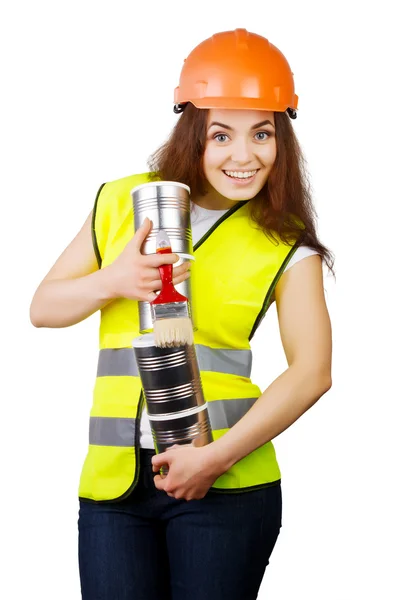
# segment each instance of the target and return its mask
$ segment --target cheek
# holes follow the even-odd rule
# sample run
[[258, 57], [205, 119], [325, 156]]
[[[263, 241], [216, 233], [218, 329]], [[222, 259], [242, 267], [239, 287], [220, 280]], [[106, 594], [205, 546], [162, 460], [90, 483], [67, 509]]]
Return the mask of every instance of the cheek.
[[272, 166], [275, 161], [276, 157], [276, 144], [274, 139], [274, 143], [271, 143], [263, 147], [262, 149], [258, 154], [258, 156], [262, 163], [266, 166]]
[[203, 162], [203, 166], [205, 172], [212, 170], [216, 168], [220, 168], [221, 164], [225, 161], [225, 154], [222, 148], [217, 148], [211, 145], [206, 148], [204, 153]]

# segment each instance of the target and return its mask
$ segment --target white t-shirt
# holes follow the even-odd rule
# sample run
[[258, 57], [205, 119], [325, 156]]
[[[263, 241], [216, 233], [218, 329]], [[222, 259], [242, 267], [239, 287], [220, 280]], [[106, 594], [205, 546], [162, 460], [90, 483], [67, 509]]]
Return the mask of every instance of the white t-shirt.
[[[226, 213], [228, 209], [224, 210], [214, 210], [206, 209], [192, 203], [191, 218], [193, 246], [195, 245], [214, 224], [220, 217]], [[144, 448], [154, 449], [154, 445], [150, 425], [146, 409], [144, 406], [141, 420], [140, 441], [140, 446]], [[307, 246], [300, 246], [293, 254], [284, 271], [286, 271], [296, 263], [304, 258], [318, 253], [315, 250]]]

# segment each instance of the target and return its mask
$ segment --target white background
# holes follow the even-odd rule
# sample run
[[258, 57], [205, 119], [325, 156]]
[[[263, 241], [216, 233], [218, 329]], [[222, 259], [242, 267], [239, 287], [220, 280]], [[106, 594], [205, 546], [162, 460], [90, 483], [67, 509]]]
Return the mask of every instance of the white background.
[[[193, 47], [214, 33], [240, 27], [263, 35], [282, 50], [291, 65], [299, 98], [299, 115], [294, 125], [308, 161], [319, 220], [318, 230], [322, 241], [336, 253], [337, 281], [326, 276], [326, 293], [334, 331], [333, 387], [307, 414], [274, 441], [283, 476], [284, 524], [259, 594], [262, 599], [331, 600], [398, 599], [399, 528], [398, 367], [398, 257], [399, 189], [398, 182], [399, 136], [398, 33], [391, 2], [264, 2], [133, 2], [16, 0], [3, 5], [0, 16], [1, 72], [1, 389], [1, 564], [0, 597], [9, 600], [34, 597], [43, 600], [76, 600], [80, 598], [77, 556], [78, 481], [87, 446], [88, 418], [96, 369], [98, 313], [72, 329], [34, 329], [29, 320], [29, 304], [37, 285], [86, 219], [100, 183], [145, 170], [147, 157], [165, 139], [177, 118], [172, 112], [173, 94], [184, 58]], [[254, 340], [254, 380], [264, 389], [286, 367], [273, 306]]]

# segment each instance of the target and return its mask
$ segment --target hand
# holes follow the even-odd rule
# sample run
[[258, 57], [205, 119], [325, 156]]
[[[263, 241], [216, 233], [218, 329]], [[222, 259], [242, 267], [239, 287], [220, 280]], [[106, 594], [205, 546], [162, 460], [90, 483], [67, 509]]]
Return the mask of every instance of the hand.
[[188, 445], [174, 445], [165, 452], [156, 455], [152, 458], [153, 472], [157, 472], [164, 465], [168, 467], [168, 472], [167, 476], [155, 475], [154, 482], [157, 489], [163, 490], [171, 497], [178, 499], [184, 499], [188, 501], [194, 499], [200, 499], [204, 497], [214, 482], [222, 473], [211, 444], [201, 447], [196, 447]]
[[[111, 298], [125, 298], [142, 301], [153, 301], [156, 297], [155, 291], [161, 290], [161, 280], [158, 267], [164, 264], [172, 264], [179, 261], [179, 256], [173, 253], [159, 255], [155, 254], [143, 255], [141, 249], [152, 228], [152, 223], [147, 217], [143, 224], [137, 231], [114, 262], [104, 269], [108, 269], [108, 280], [107, 284]], [[178, 267], [174, 267], [173, 278], [174, 285], [181, 283], [190, 276], [189, 270], [190, 262], [186, 262]]]

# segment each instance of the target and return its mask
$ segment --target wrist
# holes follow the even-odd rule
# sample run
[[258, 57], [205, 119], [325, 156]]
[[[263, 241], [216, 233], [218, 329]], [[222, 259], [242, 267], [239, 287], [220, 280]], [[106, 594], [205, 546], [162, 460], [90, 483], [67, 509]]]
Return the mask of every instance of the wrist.
[[112, 264], [108, 266], [103, 268], [98, 271], [99, 291], [100, 300], [107, 302], [111, 301], [117, 298], [117, 294], [115, 292], [115, 287], [112, 268], [111, 269]]
[[211, 443], [204, 447], [206, 458], [207, 463], [210, 471], [211, 471], [218, 477], [227, 471], [235, 463], [230, 458], [227, 453], [225, 449], [221, 447], [218, 440]]

